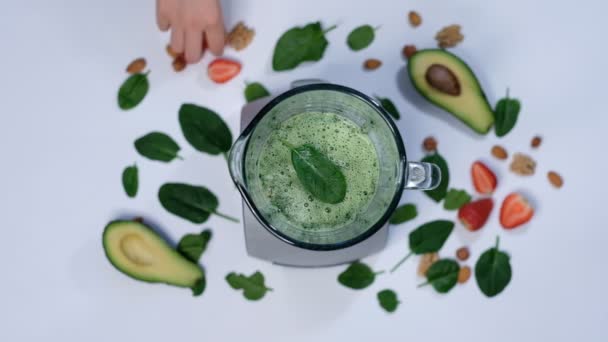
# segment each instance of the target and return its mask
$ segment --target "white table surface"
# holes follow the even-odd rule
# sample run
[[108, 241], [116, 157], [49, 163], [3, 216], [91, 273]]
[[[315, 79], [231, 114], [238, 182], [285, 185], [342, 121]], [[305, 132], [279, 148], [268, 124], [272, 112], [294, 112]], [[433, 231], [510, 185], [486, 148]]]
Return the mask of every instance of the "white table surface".
[[[224, 86], [213, 85], [205, 75], [210, 56], [181, 74], [174, 73], [164, 49], [169, 37], [156, 31], [153, 1], [72, 1], [15, 1], [3, 3], [0, 18], [2, 49], [0, 56], [0, 145], [3, 151], [0, 172], [0, 259], [3, 265], [0, 286], [0, 341], [9, 341], [333, 341], [364, 341], [381, 338], [387, 341], [607, 341], [608, 314], [606, 247], [608, 236], [606, 193], [608, 114], [606, 110], [607, 6], [606, 1], [309, 1], [233, 1], [224, 3], [228, 27], [242, 19], [257, 30], [253, 44], [240, 54], [228, 49], [226, 55], [243, 61], [242, 74]], [[180, 181], [206, 185], [220, 195], [221, 211], [240, 216], [240, 199], [229, 178], [224, 159], [196, 153], [183, 138], [176, 117], [180, 103], [193, 102], [218, 110], [236, 133], [245, 80], [261, 82], [278, 92], [294, 79], [316, 77], [392, 98], [404, 116], [398, 123], [412, 160], [421, 158], [420, 140], [433, 133], [451, 167], [452, 185], [472, 191], [468, 170], [474, 160], [480, 158], [496, 169], [501, 183], [495, 196], [496, 207], [508, 192], [521, 189], [532, 197], [538, 212], [528, 227], [508, 233], [499, 227], [496, 208], [487, 226], [477, 234], [466, 233], [459, 224], [441, 253], [448, 257], [463, 244], [471, 246], [470, 264], [501, 235], [501, 246], [512, 255], [513, 278], [505, 292], [492, 299], [484, 298], [473, 280], [441, 296], [429, 289], [417, 289], [416, 258], [412, 258], [394, 275], [379, 277], [372, 287], [358, 292], [339, 286], [335, 278], [344, 267], [305, 270], [280, 267], [246, 256], [241, 226], [214, 217], [199, 227], [165, 212], [155, 194], [164, 181]], [[492, 104], [503, 95], [507, 86], [524, 105], [515, 131], [502, 140], [491, 134], [479, 139], [446, 118], [424, 102], [399, 90], [404, 76], [401, 49], [406, 42], [429, 48], [435, 45], [433, 36], [442, 26], [461, 23], [466, 40], [453, 51], [470, 63], [480, 78]], [[142, 215], [161, 226], [174, 239], [210, 226], [215, 234], [203, 262], [207, 270], [208, 287], [203, 296], [194, 299], [188, 290], [137, 282], [112, 269], [101, 248], [101, 232], [107, 221], [123, 216]], [[282, 73], [271, 71], [271, 53], [277, 39], [287, 28], [320, 19], [325, 26], [338, 25], [328, 36], [330, 44], [322, 61]], [[420, 214], [414, 221], [392, 229], [387, 250], [364, 260], [377, 269], [388, 268], [406, 252], [407, 234], [420, 223], [439, 218], [456, 218], [420, 193], [407, 192], [402, 201], [417, 203]], [[151, 90], [141, 105], [128, 113], [118, 110], [115, 92], [126, 76], [123, 70], [130, 59], [144, 55], [149, 62]], [[142, 159], [132, 146], [134, 139], [152, 130], [163, 130], [179, 141], [185, 161], [165, 164]], [[258, 302], [248, 302], [225, 283], [224, 276], [231, 271], [250, 273], [261, 269], [274, 291]], [[512, 151], [529, 152], [538, 162], [537, 175], [522, 179], [508, 172], [507, 164], [490, 158], [489, 147], [498, 142]], [[344, 43], [350, 29], [365, 23], [382, 26], [369, 49], [353, 54]], [[140, 191], [135, 199], [127, 199], [119, 182], [122, 169], [136, 161], [140, 169]], [[375, 293], [384, 288], [396, 289], [403, 304], [391, 316], [379, 309]], [[563, 174], [566, 186], [559, 191], [549, 186], [545, 174], [552, 168]], [[385, 64], [376, 72], [361, 72], [363, 59], [379, 57]], [[411, 29], [405, 17], [410, 9], [417, 9], [424, 19], [421, 28]], [[536, 133], [545, 137], [540, 150], [530, 152], [529, 141]]]

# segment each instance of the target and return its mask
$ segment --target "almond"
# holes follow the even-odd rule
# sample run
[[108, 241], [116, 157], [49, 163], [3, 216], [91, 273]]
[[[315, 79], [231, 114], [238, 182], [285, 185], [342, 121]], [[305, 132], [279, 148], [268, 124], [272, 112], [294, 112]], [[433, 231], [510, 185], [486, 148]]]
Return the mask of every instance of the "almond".
[[173, 60], [172, 64], [174, 71], [179, 72], [180, 72], [185, 69], [186, 65], [186, 62], [183, 56], [178, 56]]
[[542, 141], [542, 138], [539, 136], [535, 136], [531, 141], [531, 147], [533, 148], [537, 148], [541, 145]]
[[506, 150], [501, 146], [497, 145], [494, 145], [491, 150], [491, 154], [496, 158], [502, 160], [504, 160], [508, 158], [508, 154]]
[[461, 284], [466, 283], [469, 279], [471, 275], [471, 268], [468, 266], [464, 266], [460, 268], [458, 275], [457, 281]]
[[550, 183], [555, 187], [557, 188], [561, 188], [563, 185], [563, 179], [557, 172], [551, 171], [547, 173], [547, 177], [548, 177]]
[[170, 45], [168, 44], [166, 47], [166, 51], [169, 56], [174, 59], [181, 55], [180, 54], [175, 52], [171, 49]]
[[372, 58], [373, 59], [367, 59], [364, 63], [364, 68], [367, 70], [374, 70], [378, 68], [382, 65], [382, 62], [380, 60]]
[[417, 27], [421, 25], [422, 20], [420, 15], [415, 11], [410, 11], [408, 14], [408, 18], [410, 23], [412, 27]]
[[428, 137], [423, 140], [423, 149], [428, 152], [432, 152], [436, 151], [438, 143], [437, 142], [435, 138], [431, 136]]
[[143, 58], [138, 58], [134, 60], [127, 66], [126, 71], [130, 74], [134, 74], [141, 73], [145, 68], [147, 64], [145, 59]]
[[407, 59], [409, 59], [415, 52], [416, 54], [417, 49], [415, 45], [405, 45], [402, 51], [403, 56]]
[[460, 247], [456, 252], [456, 256], [458, 260], [463, 261], [467, 260], [469, 258], [470, 254], [469, 249], [466, 247]]

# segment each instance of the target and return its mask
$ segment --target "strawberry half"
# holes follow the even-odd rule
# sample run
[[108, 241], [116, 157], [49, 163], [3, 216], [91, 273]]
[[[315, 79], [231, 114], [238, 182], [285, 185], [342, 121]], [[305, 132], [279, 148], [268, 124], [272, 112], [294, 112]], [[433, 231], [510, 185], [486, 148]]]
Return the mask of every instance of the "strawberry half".
[[467, 230], [472, 231], [476, 231], [483, 227], [487, 220], [493, 208], [493, 201], [491, 198], [487, 198], [467, 203], [460, 208], [458, 213], [458, 217]]
[[500, 212], [500, 222], [504, 229], [513, 229], [529, 221], [533, 216], [534, 210], [526, 199], [520, 193], [511, 193], [503, 201]]
[[210, 79], [216, 83], [224, 83], [230, 80], [240, 73], [241, 68], [241, 64], [235, 61], [222, 58], [218, 58], [209, 64], [208, 69], [208, 75]]
[[497, 186], [497, 179], [495, 175], [486, 165], [479, 161], [477, 161], [472, 164], [471, 172], [473, 184], [477, 192], [481, 194], [492, 194]]

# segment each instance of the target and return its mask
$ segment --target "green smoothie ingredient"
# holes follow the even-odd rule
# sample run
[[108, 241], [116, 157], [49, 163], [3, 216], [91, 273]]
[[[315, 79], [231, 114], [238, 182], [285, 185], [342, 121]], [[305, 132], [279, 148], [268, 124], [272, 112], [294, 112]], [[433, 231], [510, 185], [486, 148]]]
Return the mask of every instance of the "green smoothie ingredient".
[[356, 28], [350, 32], [347, 38], [347, 44], [351, 50], [356, 51], [362, 50], [370, 45], [373, 41], [375, 37], [375, 30], [378, 29], [368, 25], [363, 25]]
[[244, 93], [245, 98], [248, 103], [264, 97], [270, 96], [270, 92], [260, 83], [258, 82], [255, 82], [251, 83], [247, 83]]
[[183, 134], [186, 139], [196, 150], [214, 155], [222, 153], [226, 154], [230, 149], [232, 145], [232, 135], [228, 126], [220, 116], [210, 109], [192, 104], [183, 104], [179, 110], [179, 121]]
[[444, 203], [444, 209], [449, 210], [457, 210], [464, 205], [471, 201], [471, 197], [465, 190], [451, 189], [447, 192]]
[[392, 224], [401, 224], [413, 219], [417, 216], [417, 209], [415, 204], [405, 204], [398, 207], [393, 213], [389, 221]]
[[187, 234], [182, 237], [177, 246], [177, 251], [189, 260], [195, 263], [198, 263], [201, 256], [205, 251], [210, 240], [212, 236], [211, 230], [207, 229], [198, 234]]
[[421, 225], [409, 234], [409, 246], [410, 252], [397, 263], [390, 271], [391, 273], [398, 269], [400, 265], [404, 262], [413, 254], [421, 255], [420, 254], [437, 252], [441, 249], [445, 242], [452, 232], [454, 225], [453, 221], [441, 220], [435, 220]]
[[388, 98], [375, 95], [375, 97], [380, 103], [383, 109], [389, 113], [396, 121], [400, 118], [400, 114], [393, 102]]
[[132, 198], [136, 196], [138, 189], [138, 169], [135, 164], [125, 168], [122, 174], [122, 182], [124, 190], [128, 197]]
[[244, 297], [249, 300], [254, 301], [261, 299], [269, 291], [273, 290], [265, 285], [265, 280], [263, 274], [257, 271], [255, 273], [248, 277], [243, 274], [237, 274], [233, 272], [229, 273], [226, 277], [226, 280], [231, 287], [236, 290], [242, 289]]
[[369, 286], [374, 282], [376, 275], [382, 274], [385, 271], [375, 272], [367, 265], [358, 261], [357, 261], [348, 266], [346, 270], [339, 274], [338, 278], [338, 282], [344, 286], [353, 289], [358, 290], [363, 289]]
[[139, 73], [129, 76], [120, 87], [117, 98], [119, 107], [124, 110], [128, 110], [133, 108], [137, 106], [143, 99], [146, 95], [149, 89], [149, 84], [148, 77], [149, 71], [144, 74]]
[[427, 280], [425, 283], [419, 285], [418, 287], [426, 286], [430, 284], [439, 293], [447, 293], [456, 285], [458, 278], [460, 267], [456, 261], [451, 259], [440, 259], [431, 265], [426, 274]]
[[381, 307], [386, 311], [390, 313], [395, 312], [400, 302], [398, 299], [397, 295], [394, 291], [389, 289], [385, 289], [377, 293], [377, 298]]
[[503, 291], [510, 282], [512, 274], [509, 255], [499, 250], [499, 237], [497, 237], [495, 247], [486, 250], [479, 258], [475, 266], [475, 277], [479, 288], [487, 297], [494, 297]]
[[328, 43], [324, 35], [334, 29], [335, 25], [325, 30], [322, 29], [320, 22], [315, 22], [302, 27], [295, 27], [285, 32], [278, 40], [274, 50], [272, 65], [274, 71], [283, 71], [293, 69], [303, 62], [310, 61], [319, 61], [323, 56]]
[[507, 88], [507, 92], [505, 98], [499, 100], [494, 111], [495, 123], [495, 132], [498, 137], [502, 137], [508, 134], [514, 127], [517, 121], [518, 117], [521, 107], [520, 101], [509, 97], [509, 91]]
[[436, 189], [425, 191], [425, 194], [435, 201], [435, 202], [439, 202], [446, 197], [447, 193], [447, 189], [449, 185], [449, 171], [447, 163], [443, 157], [437, 152], [426, 156], [422, 160], [422, 162], [434, 163], [440, 168], [441, 172], [441, 179], [440, 183]]
[[159, 188], [158, 197], [162, 206], [168, 211], [175, 215], [197, 224], [204, 223], [212, 213], [233, 222], [240, 222], [235, 218], [216, 211], [219, 204], [217, 197], [205, 187], [179, 183], [166, 183]]
[[183, 159], [178, 154], [180, 147], [171, 137], [164, 133], [160, 132], [151, 132], [137, 139], [134, 143], [136, 150], [143, 156], [149, 159], [164, 162], [169, 162], [176, 158]]

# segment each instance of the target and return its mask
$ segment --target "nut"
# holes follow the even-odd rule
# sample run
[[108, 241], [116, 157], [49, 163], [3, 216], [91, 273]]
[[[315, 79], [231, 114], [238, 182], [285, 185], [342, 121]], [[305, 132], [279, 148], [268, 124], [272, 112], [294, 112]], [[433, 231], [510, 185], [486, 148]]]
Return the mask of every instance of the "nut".
[[169, 44], [166, 47], [166, 51], [169, 56], [174, 59], [181, 55], [181, 54], [174, 52], [171, 48]]
[[494, 145], [491, 150], [491, 154], [496, 158], [502, 160], [504, 160], [508, 158], [508, 154], [506, 150], [501, 146], [497, 145]]
[[382, 65], [382, 63], [381, 61], [377, 59], [371, 58], [372, 59], [367, 59], [364, 63], [364, 69], [369, 70], [374, 70], [378, 68]]
[[445, 27], [436, 34], [435, 39], [437, 40], [439, 47], [444, 48], [450, 47], [454, 47], [464, 39], [464, 36], [460, 33], [461, 26], [456, 24]]
[[468, 266], [464, 266], [460, 268], [457, 279], [458, 283], [462, 284], [468, 281], [471, 275], [471, 268]]
[[408, 14], [409, 21], [412, 27], [417, 27], [421, 25], [422, 20], [420, 15], [415, 11], [410, 11]]
[[520, 153], [516, 153], [513, 157], [513, 160], [510, 166], [510, 170], [516, 174], [524, 176], [529, 175], [533, 175], [535, 172], [536, 162], [529, 156]]
[[143, 58], [138, 58], [134, 60], [127, 66], [126, 71], [130, 74], [134, 74], [142, 72], [145, 68], [147, 64], [145, 59]]
[[180, 72], [185, 69], [186, 65], [186, 62], [184, 57], [180, 55], [181, 56], [177, 56], [173, 61], [172, 64], [174, 71], [179, 72]]
[[402, 51], [403, 56], [407, 59], [409, 59], [417, 50], [416, 46], [414, 45], [405, 45]]
[[445, 94], [456, 96], [460, 95], [461, 91], [460, 84], [456, 76], [450, 69], [443, 65], [439, 64], [433, 64], [429, 66], [425, 74], [425, 78], [431, 87]]
[[551, 171], [547, 173], [547, 177], [548, 177], [550, 183], [555, 187], [557, 188], [561, 188], [563, 185], [563, 178], [557, 172]]
[[423, 140], [423, 149], [428, 152], [432, 152], [436, 151], [438, 143], [437, 142], [435, 138], [431, 136], [429, 136]]
[[456, 251], [456, 255], [457, 259], [461, 261], [465, 261], [469, 258], [470, 254], [469, 249], [466, 247], [461, 247]]
[[252, 41], [255, 34], [254, 30], [245, 26], [242, 21], [236, 24], [236, 25], [227, 36], [227, 43], [236, 50], [239, 51], [247, 47]]
[[417, 272], [419, 276], [423, 277], [426, 276], [426, 273], [432, 264], [439, 260], [439, 256], [438, 253], [426, 253], [421, 256], [420, 261]]
[[536, 136], [532, 139], [531, 143], [531, 147], [533, 148], [537, 148], [541, 145], [542, 141], [542, 138], [540, 136]]

